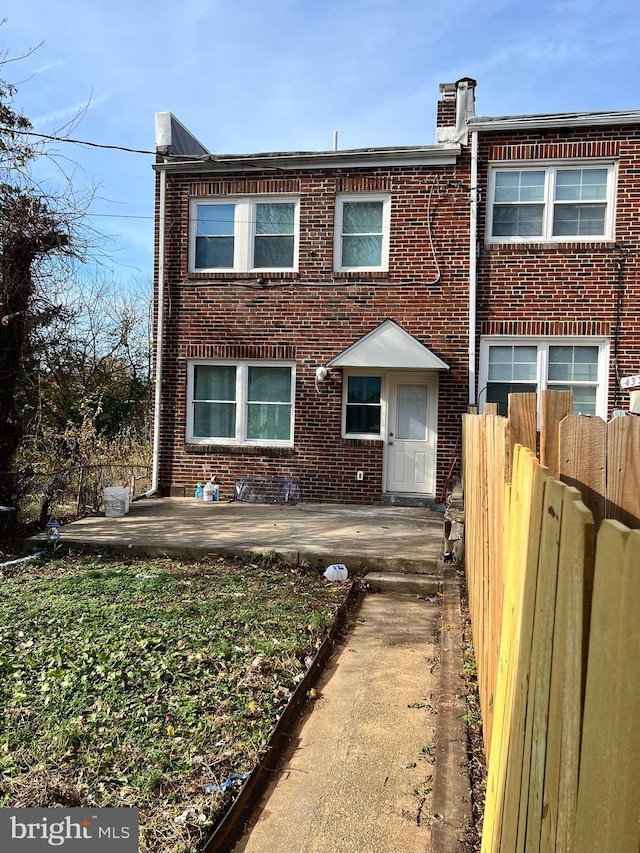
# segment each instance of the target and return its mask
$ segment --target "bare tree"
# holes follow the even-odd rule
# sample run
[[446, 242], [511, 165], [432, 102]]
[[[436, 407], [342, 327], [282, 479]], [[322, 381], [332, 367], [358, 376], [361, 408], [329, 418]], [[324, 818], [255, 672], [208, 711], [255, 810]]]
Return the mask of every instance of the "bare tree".
[[[81, 227], [89, 196], [79, 199], [71, 185], [64, 186], [58, 195], [47, 194], [31, 176], [30, 165], [36, 157], [47, 155], [42, 145], [33, 145], [29, 133], [32, 123], [13, 106], [17, 89], [11, 84], [0, 79], [0, 504], [14, 504], [15, 491], [10, 474], [14, 454], [20, 442], [22, 431], [22, 419], [16, 403], [16, 394], [22, 373], [22, 367], [30, 331], [38, 325], [49, 322], [58, 309], [48, 297], [48, 283], [57, 262], [79, 257], [86, 242]], [[6, 52], [0, 54], [0, 69], [4, 70], [10, 59]]]

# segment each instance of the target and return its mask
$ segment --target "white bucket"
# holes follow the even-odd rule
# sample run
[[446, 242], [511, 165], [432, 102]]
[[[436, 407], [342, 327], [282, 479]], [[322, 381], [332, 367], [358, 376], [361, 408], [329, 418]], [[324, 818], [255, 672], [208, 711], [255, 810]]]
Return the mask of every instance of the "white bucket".
[[125, 502], [112, 496], [113, 497], [105, 497], [104, 499], [105, 515], [107, 517], [121, 517], [125, 515]]
[[129, 513], [129, 487], [123, 487], [115, 486], [113, 487], [108, 487], [104, 489], [103, 500], [106, 507], [106, 502], [115, 500], [123, 502], [124, 506], [124, 513]]

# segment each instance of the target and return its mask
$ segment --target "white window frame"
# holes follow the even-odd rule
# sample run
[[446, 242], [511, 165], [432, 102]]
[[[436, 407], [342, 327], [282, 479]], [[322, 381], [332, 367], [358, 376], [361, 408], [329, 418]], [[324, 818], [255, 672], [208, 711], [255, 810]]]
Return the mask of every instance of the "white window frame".
[[[548, 161], [539, 161], [513, 162], [505, 161], [489, 163], [485, 239], [487, 243], [531, 243], [604, 242], [614, 240], [615, 222], [615, 210], [617, 179], [617, 163], [612, 160], [602, 160]], [[553, 236], [553, 226], [554, 204], [563, 204], [555, 201], [555, 182], [558, 171], [567, 170], [603, 169], [607, 168], [607, 183], [604, 234], [586, 235], [569, 235]], [[493, 209], [495, 201], [495, 182], [497, 172], [525, 172], [528, 171], [545, 171], [544, 196], [544, 206], [542, 234], [531, 236], [493, 236]], [[525, 205], [526, 202], [513, 203]], [[588, 204], [588, 201], [576, 203]], [[601, 204], [602, 200], [593, 203]]]
[[[299, 255], [300, 215], [300, 199], [298, 195], [283, 194], [277, 195], [199, 197], [190, 199], [189, 256], [189, 271], [194, 272], [223, 273], [228, 272], [240, 273], [251, 272], [257, 275], [266, 272], [294, 272], [298, 271]], [[265, 203], [294, 203], [294, 249], [292, 266], [283, 267], [264, 267], [256, 268], [254, 264], [254, 251], [256, 232], [256, 205]], [[196, 267], [196, 227], [198, 219], [198, 207], [205, 205], [234, 205], [234, 264], [229, 267]]]
[[[336, 201], [334, 231], [334, 270], [340, 272], [388, 271], [389, 265], [390, 226], [391, 195], [387, 193], [344, 193], [336, 196]], [[342, 247], [343, 207], [346, 202], [379, 202], [383, 203], [382, 218], [381, 264], [374, 266], [342, 266]]]
[[[294, 443], [295, 417], [296, 362], [265, 360], [224, 360], [194, 359], [187, 362], [186, 440], [188, 444], [213, 445], [234, 445], [269, 447], [292, 447]], [[247, 438], [248, 388], [249, 367], [266, 367], [289, 368], [291, 377], [291, 411], [289, 439], [285, 440], [251, 440]], [[231, 438], [219, 437], [194, 437], [194, 410], [195, 366], [206, 365], [236, 368], [236, 427], [235, 436]]]
[[[480, 343], [479, 398], [479, 410], [483, 413], [488, 385], [489, 348], [493, 346], [534, 346], [538, 347], [536, 379], [538, 402], [538, 426], [540, 422], [540, 410], [541, 390], [553, 390], [553, 384], [548, 387], [548, 355], [550, 346], [598, 346], [598, 368], [595, 409], [596, 415], [606, 420], [607, 414], [610, 339], [604, 337], [590, 336], [482, 336]], [[523, 385], [535, 384], [531, 381], [522, 381]], [[589, 386], [594, 383], [582, 383]]]
[[[352, 368], [344, 370], [343, 377], [342, 402], [341, 429], [342, 438], [370, 440], [383, 439], [386, 433], [387, 407], [387, 377], [385, 372], [374, 368]], [[353, 433], [347, 432], [348, 379], [361, 376], [376, 377], [380, 379], [380, 433]]]

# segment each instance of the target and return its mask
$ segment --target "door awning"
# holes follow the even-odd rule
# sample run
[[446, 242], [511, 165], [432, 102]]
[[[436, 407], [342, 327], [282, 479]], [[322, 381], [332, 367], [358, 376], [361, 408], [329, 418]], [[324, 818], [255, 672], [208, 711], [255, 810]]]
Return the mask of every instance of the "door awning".
[[393, 320], [387, 319], [382, 323], [328, 362], [326, 366], [330, 368], [381, 368], [396, 369], [449, 370], [448, 365]]

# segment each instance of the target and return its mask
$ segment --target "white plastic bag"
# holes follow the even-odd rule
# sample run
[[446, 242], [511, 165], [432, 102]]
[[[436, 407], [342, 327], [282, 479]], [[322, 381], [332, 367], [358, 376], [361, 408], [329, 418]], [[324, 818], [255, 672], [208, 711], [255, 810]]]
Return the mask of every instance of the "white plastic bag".
[[324, 571], [324, 577], [331, 581], [342, 581], [348, 579], [348, 572], [347, 567], [343, 564], [332, 564]]

